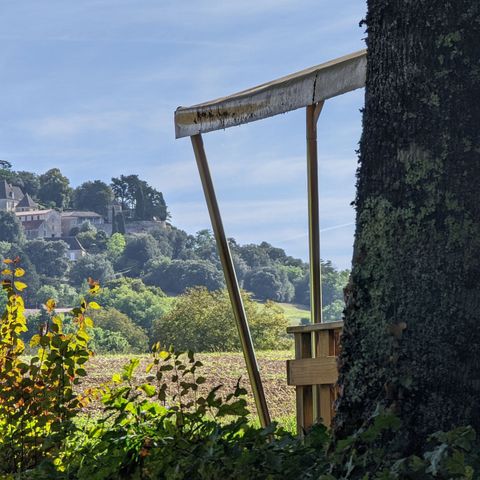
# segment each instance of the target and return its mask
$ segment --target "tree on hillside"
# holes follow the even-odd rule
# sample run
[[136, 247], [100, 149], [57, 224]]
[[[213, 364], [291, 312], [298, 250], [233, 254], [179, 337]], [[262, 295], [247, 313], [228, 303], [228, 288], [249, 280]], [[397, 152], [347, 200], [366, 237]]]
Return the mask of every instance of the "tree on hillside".
[[38, 193], [38, 197], [40, 201], [47, 205], [54, 206], [58, 208], [64, 208], [68, 206], [72, 194], [72, 190], [70, 187], [68, 178], [62, 175], [61, 171], [57, 168], [54, 168], [39, 176], [40, 187]]
[[244, 280], [244, 288], [248, 291], [253, 293], [256, 298], [263, 300], [270, 300], [282, 302], [288, 302], [292, 301], [295, 292], [293, 286], [289, 280], [285, 270], [276, 266], [265, 267], [254, 269], [246, 274]]
[[21, 182], [21, 186], [23, 193], [27, 194], [27, 193], [31, 196], [35, 198], [38, 196], [38, 192], [40, 187], [40, 183], [39, 176], [35, 173], [27, 171], [17, 171], [16, 176]]
[[121, 175], [119, 178], [112, 178], [111, 187], [116, 199], [121, 205], [123, 210], [130, 213], [130, 217], [136, 220], [151, 220], [155, 219], [165, 221], [169, 215], [162, 193], [158, 191], [136, 175]]
[[147, 262], [158, 256], [158, 248], [155, 239], [149, 234], [139, 234], [127, 237], [127, 241], [122, 255], [118, 261], [118, 268], [125, 271], [128, 276], [134, 277], [140, 275], [144, 269]]
[[66, 243], [62, 241], [55, 241], [40, 239], [36, 239], [28, 242], [25, 245], [24, 250], [35, 267], [37, 272], [48, 277], [63, 277], [67, 274], [69, 267], [69, 262], [66, 256], [68, 251], [68, 247]]
[[428, 433], [468, 424], [480, 430], [479, 386], [480, 382], [480, 191], [480, 73], [479, 69], [480, 3], [476, 0], [460, 0], [452, 2], [369, 0], [366, 23], [368, 27], [368, 58], [365, 105], [356, 201], [357, 220], [351, 281], [346, 294], [347, 302], [341, 359], [340, 383], [343, 391], [336, 419], [336, 434], [341, 437], [363, 424], [380, 404], [392, 409], [402, 420], [401, 430], [396, 436], [396, 449], [405, 452], [415, 451], [422, 446]]
[[107, 217], [109, 208], [113, 199], [113, 193], [110, 187], [105, 183], [99, 180], [89, 181], [85, 182], [74, 190], [73, 195], [73, 206], [75, 209], [82, 210], [93, 211]]
[[192, 287], [201, 286], [205, 287], [212, 291], [224, 287], [224, 281], [223, 273], [213, 264], [209, 262], [201, 260], [175, 260], [171, 261], [158, 261], [151, 265], [147, 274], [144, 279], [147, 284], [158, 286], [163, 290], [173, 294], [179, 294]]
[[114, 273], [112, 265], [108, 258], [100, 254], [88, 255], [77, 260], [73, 265], [70, 271], [69, 275], [71, 283], [76, 287], [80, 287], [89, 277], [103, 285], [114, 277]]
[[160, 318], [168, 308], [169, 303], [164, 293], [158, 288], [145, 286], [141, 280], [137, 279], [129, 279], [123, 278], [114, 281], [109, 284], [107, 288], [103, 288], [100, 294], [97, 298], [99, 303], [104, 307], [113, 308], [128, 316], [134, 324], [143, 328], [149, 334], [153, 321]]
[[15, 173], [12, 169], [12, 164], [9, 162], [5, 160], [0, 160], [0, 180], [5, 180], [9, 183], [12, 183], [12, 181], [15, 177]]
[[20, 222], [14, 213], [4, 211], [0, 211], [0, 241], [19, 244], [19, 243], [23, 243], [25, 239], [22, 226]]

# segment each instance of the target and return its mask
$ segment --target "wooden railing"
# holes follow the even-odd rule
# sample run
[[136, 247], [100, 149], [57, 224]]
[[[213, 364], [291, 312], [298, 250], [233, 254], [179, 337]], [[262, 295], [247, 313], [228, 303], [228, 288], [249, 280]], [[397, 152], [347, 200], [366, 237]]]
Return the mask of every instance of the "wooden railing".
[[307, 430], [316, 421], [320, 418], [326, 426], [330, 426], [334, 413], [334, 403], [338, 394], [336, 384], [338, 377], [337, 360], [340, 344], [340, 337], [344, 323], [340, 322], [321, 323], [290, 327], [286, 329], [288, 333], [293, 333], [295, 341], [295, 360], [287, 360], [287, 383], [296, 387], [296, 403], [297, 431], [300, 435]]

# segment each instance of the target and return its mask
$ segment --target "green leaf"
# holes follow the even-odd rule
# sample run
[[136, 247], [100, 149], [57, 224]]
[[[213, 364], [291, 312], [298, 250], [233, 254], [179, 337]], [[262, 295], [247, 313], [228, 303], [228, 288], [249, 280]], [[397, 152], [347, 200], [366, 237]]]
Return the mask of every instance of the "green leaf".
[[145, 392], [145, 394], [148, 396], [146, 397], [151, 397], [155, 395], [156, 391], [156, 388], [152, 385], [148, 383], [147, 383], [140, 385], [138, 388]]

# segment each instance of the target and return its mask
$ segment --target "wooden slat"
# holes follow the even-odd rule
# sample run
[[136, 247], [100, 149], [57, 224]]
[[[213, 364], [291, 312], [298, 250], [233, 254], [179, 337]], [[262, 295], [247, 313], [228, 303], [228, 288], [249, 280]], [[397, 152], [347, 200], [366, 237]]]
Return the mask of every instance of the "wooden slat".
[[365, 86], [366, 66], [366, 50], [362, 50], [301, 71], [232, 95], [189, 107], [179, 107], [175, 113], [175, 133], [177, 138], [218, 130], [255, 121], [311, 105]]
[[[314, 418], [313, 405], [313, 388], [310, 384], [303, 386], [296, 386], [297, 430], [297, 434], [302, 434], [312, 426]], [[312, 355], [312, 337], [311, 333], [303, 333], [295, 335], [295, 356], [299, 359], [309, 359]]]
[[337, 362], [336, 357], [325, 357], [321, 358], [307, 358], [295, 360], [287, 360], [287, 381], [288, 385], [303, 386], [310, 385], [335, 384], [338, 378]]
[[319, 331], [324, 330], [334, 330], [343, 328], [343, 321], [338, 321], [336, 322], [330, 322], [313, 324], [292, 326], [287, 328], [287, 333], [292, 333], [294, 334], [299, 333], [303, 333]]
[[320, 410], [319, 414], [325, 426], [330, 427], [332, 419], [332, 410], [331, 385], [319, 385], [320, 396]]

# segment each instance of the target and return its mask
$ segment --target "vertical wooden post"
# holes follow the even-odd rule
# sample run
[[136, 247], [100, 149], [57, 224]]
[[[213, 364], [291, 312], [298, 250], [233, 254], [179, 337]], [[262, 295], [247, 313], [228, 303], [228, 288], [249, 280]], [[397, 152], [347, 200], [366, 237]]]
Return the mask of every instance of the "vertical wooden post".
[[324, 104], [323, 101], [315, 105], [310, 105], [306, 107], [306, 129], [307, 151], [307, 172], [308, 194], [309, 248], [310, 274], [310, 285], [311, 323], [322, 323], [322, 301], [321, 278], [320, 243], [319, 204], [318, 171], [317, 136], [317, 123]]
[[239, 334], [248, 373], [260, 422], [263, 428], [268, 426], [271, 422], [254, 349], [246, 315], [235, 271], [232, 257], [225, 233], [207, 160], [201, 135], [190, 136], [206, 200], [219, 255], [225, 277], [226, 284]]

